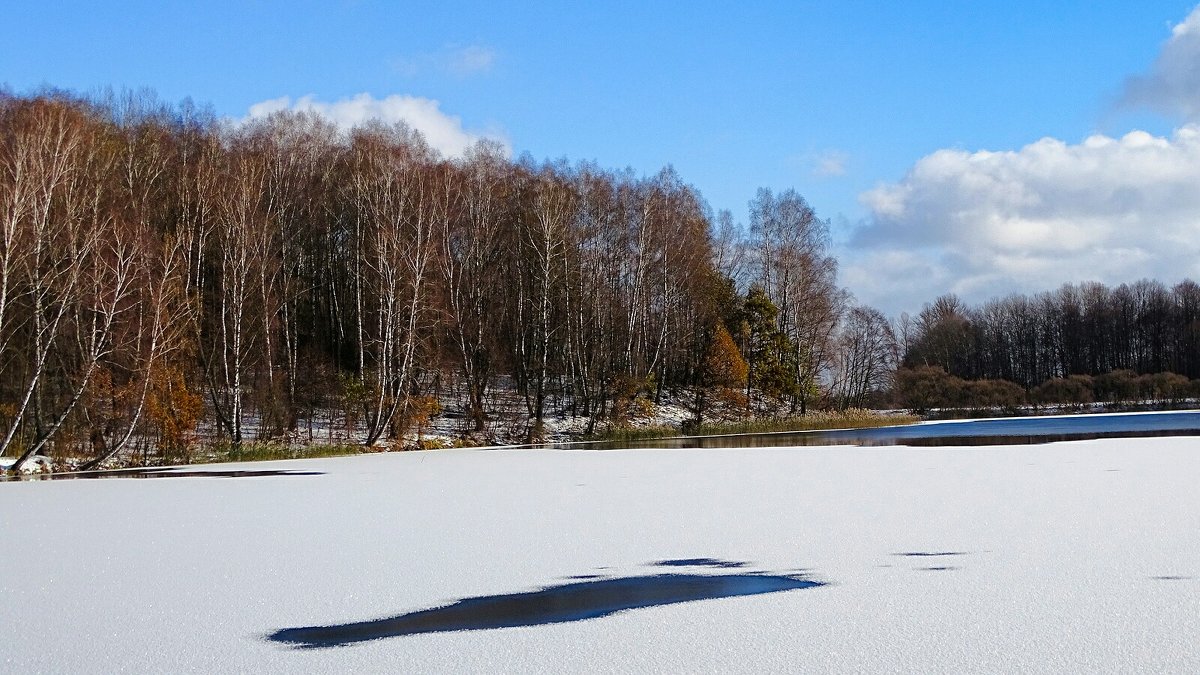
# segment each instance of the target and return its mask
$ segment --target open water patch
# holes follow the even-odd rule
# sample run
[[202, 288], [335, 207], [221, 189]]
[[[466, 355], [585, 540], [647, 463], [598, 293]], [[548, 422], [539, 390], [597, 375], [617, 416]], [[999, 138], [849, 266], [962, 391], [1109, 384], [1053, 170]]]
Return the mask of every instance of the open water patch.
[[695, 436], [629, 441], [605, 441], [552, 444], [533, 447], [552, 447], [562, 449], [683, 448], [722, 448], [824, 446], [832, 445], [942, 447], [1046, 444], [1055, 442], [1103, 439], [1200, 436], [1200, 411], [1173, 411], [1157, 413], [1084, 414], [1060, 416], [1005, 418], [937, 422], [855, 429]]
[[579, 581], [552, 586], [535, 591], [464, 598], [445, 606], [414, 611], [390, 617], [352, 623], [284, 628], [266, 636], [268, 640], [303, 649], [337, 647], [373, 640], [429, 633], [538, 626], [600, 618], [620, 612], [694, 601], [766, 594], [813, 588], [826, 584], [798, 575], [757, 572], [741, 572], [729, 574], [695, 574], [673, 573]]
[[653, 563], [654, 566], [665, 567], [704, 567], [722, 569], [729, 569], [744, 568], [748, 566], [748, 563], [740, 561], [733, 561], [710, 558], [685, 558], [683, 559], [676, 559], [664, 560]]
[[64, 480], [87, 479], [136, 478], [229, 478], [291, 476], [311, 476], [324, 475], [324, 472], [316, 471], [269, 469], [242, 470], [236, 469], [192, 469], [188, 467], [146, 467], [140, 468], [35, 474], [18, 476], [17, 479], [32, 480]]

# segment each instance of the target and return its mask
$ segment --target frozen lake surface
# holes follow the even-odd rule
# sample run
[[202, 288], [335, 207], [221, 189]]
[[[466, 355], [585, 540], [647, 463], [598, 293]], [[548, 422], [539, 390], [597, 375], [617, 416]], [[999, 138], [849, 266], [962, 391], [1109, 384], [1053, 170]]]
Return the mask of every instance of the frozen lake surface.
[[223, 466], [221, 470], [295, 473], [140, 480], [14, 482], [0, 485], [0, 671], [141, 672], [712, 672], [1015, 672], [1200, 671], [1200, 499], [1200, 439], [1177, 437], [978, 447], [836, 447], [610, 451], [515, 450], [422, 452]]

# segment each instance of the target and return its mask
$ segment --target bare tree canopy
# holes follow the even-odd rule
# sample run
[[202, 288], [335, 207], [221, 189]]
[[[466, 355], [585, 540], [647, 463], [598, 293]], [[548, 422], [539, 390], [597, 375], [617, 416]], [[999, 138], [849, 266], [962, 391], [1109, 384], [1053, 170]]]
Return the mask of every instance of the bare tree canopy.
[[118, 455], [150, 461], [187, 461], [198, 444], [302, 443], [336, 439], [369, 445], [399, 442], [445, 405], [458, 416], [460, 434], [475, 441], [540, 437], [548, 414], [586, 417], [588, 430], [624, 414], [632, 401], [693, 400], [698, 389], [717, 387], [722, 401], [751, 403], [743, 388], [799, 412], [834, 399], [859, 401], [886, 380], [884, 346], [853, 342], [882, 339], [886, 323], [857, 309], [847, 334], [837, 332], [848, 301], [837, 285], [827, 226], [797, 192], [761, 190], [751, 206], [748, 237], [727, 212], [714, 217], [701, 195], [670, 166], [646, 177], [585, 163], [512, 161], [497, 144], [483, 140], [459, 158], [442, 158], [410, 127], [373, 122], [345, 131], [312, 114], [285, 111], [243, 123], [221, 122], [190, 103], [172, 108], [145, 91], [88, 100], [60, 92], [0, 96], [0, 451], [26, 459], [40, 452], [75, 457], [75, 465], [96, 466]]

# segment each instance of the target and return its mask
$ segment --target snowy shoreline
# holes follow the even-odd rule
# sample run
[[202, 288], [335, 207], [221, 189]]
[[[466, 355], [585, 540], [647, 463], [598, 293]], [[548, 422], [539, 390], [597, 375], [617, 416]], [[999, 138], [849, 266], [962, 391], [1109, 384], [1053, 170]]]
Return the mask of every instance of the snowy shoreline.
[[[0, 662], [8, 671], [247, 671], [564, 672], [697, 671], [934, 672], [1194, 671], [1200, 668], [1200, 567], [1197, 439], [1186, 437], [963, 448], [773, 448], [597, 452], [550, 450], [451, 450], [220, 466], [224, 468], [304, 471], [315, 475], [14, 483], [0, 488], [0, 512], [37, 517], [0, 519], [0, 633], [6, 636]], [[733, 560], [767, 573], [802, 573], [825, 586], [798, 591], [677, 603], [573, 622], [377, 639], [338, 649], [299, 649], [270, 642], [266, 636], [290, 627], [361, 622], [444, 606], [461, 600], [542, 589], [582, 575], [624, 578], [655, 574], [655, 562], [673, 559]]]

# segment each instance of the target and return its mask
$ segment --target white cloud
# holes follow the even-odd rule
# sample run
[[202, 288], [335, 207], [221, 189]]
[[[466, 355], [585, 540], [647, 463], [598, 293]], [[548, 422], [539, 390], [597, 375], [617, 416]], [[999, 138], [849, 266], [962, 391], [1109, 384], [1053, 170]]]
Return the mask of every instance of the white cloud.
[[392, 64], [397, 72], [407, 77], [413, 77], [430, 72], [447, 74], [457, 77], [466, 77], [490, 72], [498, 60], [497, 50], [485, 45], [464, 45], [450, 44], [437, 51], [417, 54], [412, 56], [402, 57], [393, 60]]
[[846, 175], [848, 165], [850, 158], [847, 153], [839, 150], [829, 150], [819, 154], [814, 158], [812, 171], [813, 175], [820, 177], [840, 177]]
[[913, 310], [942, 293], [954, 292], [973, 302], [1013, 292], [1048, 290], [1070, 281], [1097, 280], [1113, 284], [1150, 276], [1169, 283], [1185, 277], [1200, 278], [1200, 125], [1187, 125], [1162, 138], [1136, 130], [1120, 138], [1097, 135], [1073, 145], [1048, 137], [1018, 150], [1002, 152], [942, 150], [920, 159], [900, 182], [880, 186], [859, 197], [872, 214], [856, 233], [843, 265], [843, 280], [860, 299], [889, 311]]
[[995, 152], [942, 149], [919, 160], [901, 181], [882, 185], [859, 196], [870, 213], [843, 252], [843, 280], [860, 299], [891, 313], [916, 310], [942, 293], [953, 292], [974, 303], [1011, 293], [1050, 290], [1066, 282], [1093, 280], [1114, 284], [1151, 276], [1168, 283], [1187, 277], [1200, 280], [1200, 6], [1174, 28], [1148, 73], [1127, 80], [1119, 103], [1180, 116], [1189, 122], [1165, 137], [1134, 130], [1120, 138], [1096, 135], [1074, 144], [1048, 137], [1014, 151]]
[[1165, 44], [1148, 74], [1129, 78], [1126, 82], [1119, 103], [1129, 107], [1143, 107], [1194, 121], [1200, 119], [1200, 7], [1196, 7], [1184, 21], [1173, 27], [1171, 36]]
[[447, 55], [446, 66], [452, 72], [462, 76], [479, 73], [488, 72], [493, 66], [497, 57], [496, 51], [489, 47], [477, 45], [471, 45], [464, 47], [452, 49]]
[[249, 110], [249, 118], [260, 118], [281, 110], [309, 111], [321, 115], [343, 129], [349, 129], [375, 119], [388, 124], [403, 122], [421, 133], [432, 148], [446, 156], [461, 156], [467, 148], [482, 138], [497, 139], [506, 149], [510, 146], [501, 133], [465, 130], [461, 118], [443, 112], [438, 101], [421, 97], [393, 95], [378, 99], [367, 93], [362, 93], [352, 97], [331, 102], [318, 101], [313, 95], [304, 96], [294, 101], [289, 97], [266, 100], [252, 105]]

